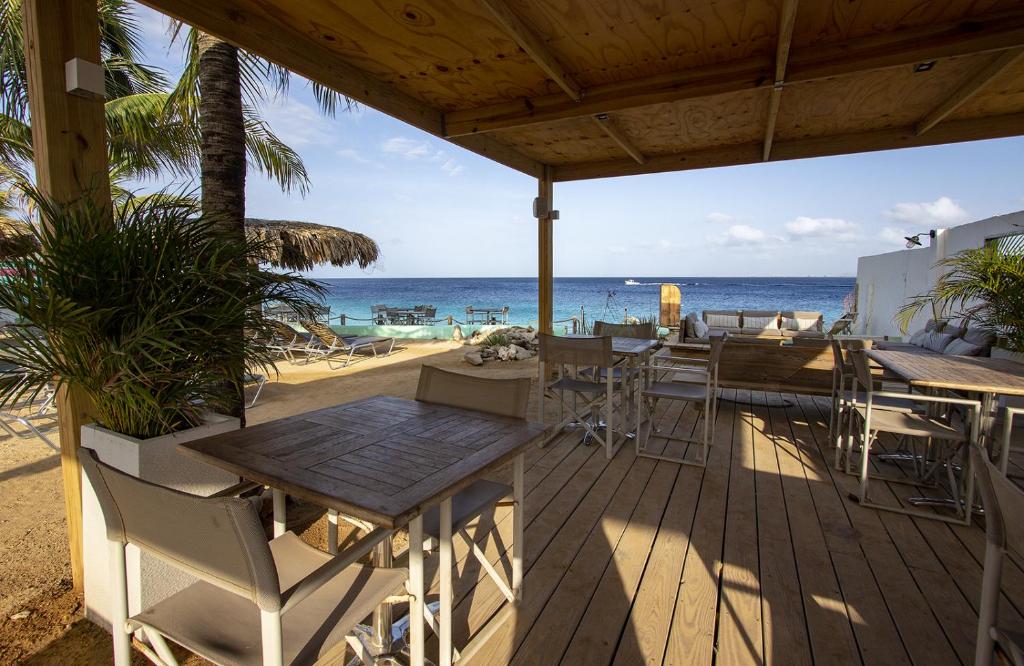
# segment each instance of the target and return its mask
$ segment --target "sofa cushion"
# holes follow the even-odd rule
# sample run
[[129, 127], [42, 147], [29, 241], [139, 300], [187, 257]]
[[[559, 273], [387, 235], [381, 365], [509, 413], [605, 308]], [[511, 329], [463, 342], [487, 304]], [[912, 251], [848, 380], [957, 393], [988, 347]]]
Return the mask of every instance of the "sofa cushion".
[[945, 349], [947, 345], [955, 339], [955, 336], [933, 331], [926, 336], [923, 346], [925, 348], [938, 353], [942, 353]]
[[996, 343], [996, 335], [994, 332], [980, 328], [966, 328], [963, 332], [961, 336], [963, 340], [971, 344], [982, 347], [990, 347]]
[[690, 312], [685, 317], [683, 325], [683, 338], [701, 337], [696, 335], [694, 328], [694, 324], [699, 320], [698, 316], [696, 312]]
[[742, 318], [742, 328], [761, 331], [776, 331], [779, 329], [778, 312], [766, 311], [744, 311]]
[[820, 312], [810, 311], [784, 311], [781, 313], [782, 319], [782, 328], [787, 330], [806, 331], [822, 331], [823, 326], [822, 315]]
[[734, 311], [704, 311], [703, 316], [703, 320], [710, 328], [734, 328], [738, 329], [740, 326], [740, 317], [738, 312]]
[[697, 319], [693, 323], [693, 329], [694, 333], [693, 337], [698, 338], [707, 338], [709, 334], [709, 327], [704, 321]]
[[790, 338], [823, 339], [825, 338], [825, 334], [817, 329], [805, 330], [794, 330], [784, 329], [780, 331], [783, 337]]
[[942, 353], [946, 355], [971, 356], [980, 356], [985, 355], [987, 348], [981, 345], [973, 344], [964, 339], [956, 338], [949, 342]]
[[910, 337], [909, 342], [911, 344], [919, 347], [923, 347], [926, 339], [931, 332], [927, 328], [916, 332]]

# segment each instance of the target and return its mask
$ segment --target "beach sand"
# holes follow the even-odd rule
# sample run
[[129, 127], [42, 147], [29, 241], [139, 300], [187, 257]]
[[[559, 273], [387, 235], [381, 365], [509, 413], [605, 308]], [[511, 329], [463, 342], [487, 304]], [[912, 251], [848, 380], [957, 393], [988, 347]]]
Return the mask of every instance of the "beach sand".
[[[0, 544], [0, 663], [26, 663], [103, 664], [111, 661], [111, 642], [107, 634], [81, 616], [81, 599], [71, 589], [59, 456], [38, 439], [27, 440], [0, 438], [0, 527], [4, 536]], [[326, 362], [303, 365], [280, 364], [280, 378], [271, 378], [255, 407], [246, 413], [250, 425], [378, 394], [414, 398], [420, 366], [425, 363], [472, 374], [506, 377], [536, 376], [536, 360], [489, 364], [478, 368], [461, 361], [467, 347], [451, 341], [402, 341], [390, 358], [360, 360], [348, 368], [328, 369]], [[322, 511], [312, 507], [289, 507], [289, 528], [300, 532], [305, 540], [323, 547], [326, 533]], [[136, 653], [138, 664], [150, 663]], [[204, 663], [194, 657], [184, 663]]]

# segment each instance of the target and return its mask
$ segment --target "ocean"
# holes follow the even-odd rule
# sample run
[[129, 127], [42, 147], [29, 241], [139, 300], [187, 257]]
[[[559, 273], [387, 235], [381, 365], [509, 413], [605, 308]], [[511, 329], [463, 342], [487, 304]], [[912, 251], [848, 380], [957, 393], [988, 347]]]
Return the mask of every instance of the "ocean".
[[[682, 293], [682, 313], [712, 309], [783, 309], [822, 311], [827, 324], [842, 315], [844, 297], [853, 289], [855, 278], [818, 277], [722, 278], [683, 277], [563, 278], [554, 280], [554, 318], [557, 322], [579, 314], [581, 306], [585, 308], [586, 320], [621, 321], [626, 313], [638, 317], [658, 315], [660, 283], [677, 283]], [[347, 278], [322, 280], [328, 289], [327, 301], [333, 318], [344, 312], [350, 324], [368, 324], [373, 304], [384, 304], [393, 307], [410, 307], [423, 304], [436, 306], [438, 319], [451, 314], [456, 321], [465, 321], [465, 307], [510, 306], [510, 323], [526, 325], [537, 323], [537, 278]], [[633, 286], [625, 285], [627, 278], [641, 284]]]

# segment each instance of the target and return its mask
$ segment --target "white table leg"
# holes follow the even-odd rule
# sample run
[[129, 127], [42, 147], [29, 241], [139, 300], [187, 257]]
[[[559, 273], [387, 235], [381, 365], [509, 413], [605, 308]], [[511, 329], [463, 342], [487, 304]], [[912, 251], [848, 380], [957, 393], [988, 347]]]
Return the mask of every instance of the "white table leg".
[[328, 509], [327, 536], [327, 542], [328, 552], [333, 555], [338, 553], [338, 524], [339, 518], [338, 511], [333, 509]]
[[282, 536], [286, 530], [286, 494], [282, 491], [275, 488], [272, 490], [273, 500], [273, 533], [275, 538]]
[[449, 497], [442, 501], [440, 508], [440, 592], [439, 627], [439, 666], [452, 666], [453, 660], [452, 629], [452, 613], [453, 595], [452, 578], [453, 556], [452, 525], [452, 499]]
[[424, 666], [425, 640], [424, 615], [425, 594], [422, 516], [418, 516], [409, 523], [409, 593], [413, 598], [410, 603], [409, 609], [410, 631], [410, 666]]
[[524, 546], [524, 477], [525, 459], [524, 454], [520, 454], [514, 459], [513, 474], [513, 539], [512, 550], [513, 554], [512, 565], [512, 591], [517, 604], [522, 598], [522, 589]]

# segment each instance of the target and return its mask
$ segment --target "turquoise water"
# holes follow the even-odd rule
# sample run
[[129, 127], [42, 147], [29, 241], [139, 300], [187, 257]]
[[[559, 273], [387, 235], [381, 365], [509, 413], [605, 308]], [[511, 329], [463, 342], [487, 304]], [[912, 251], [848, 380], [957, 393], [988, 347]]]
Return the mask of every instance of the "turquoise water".
[[[622, 277], [618, 278], [556, 278], [554, 282], [554, 317], [556, 321], [579, 315], [581, 305], [585, 308], [587, 322], [597, 319], [620, 321], [627, 310], [630, 316], [657, 316], [661, 282], [677, 283], [682, 293], [682, 311], [713, 309], [786, 309], [822, 311], [827, 324], [842, 315], [844, 298], [853, 288], [855, 278], [787, 278]], [[345, 312], [350, 324], [368, 324], [372, 305], [383, 304], [393, 307], [409, 307], [423, 304], [436, 306], [438, 319], [451, 314], [457, 322], [465, 321], [465, 307], [510, 306], [510, 322], [524, 325], [537, 323], [537, 278], [351, 278], [322, 280], [328, 290], [327, 302], [333, 317]], [[641, 282], [637, 287], [624, 285], [626, 278]]]

